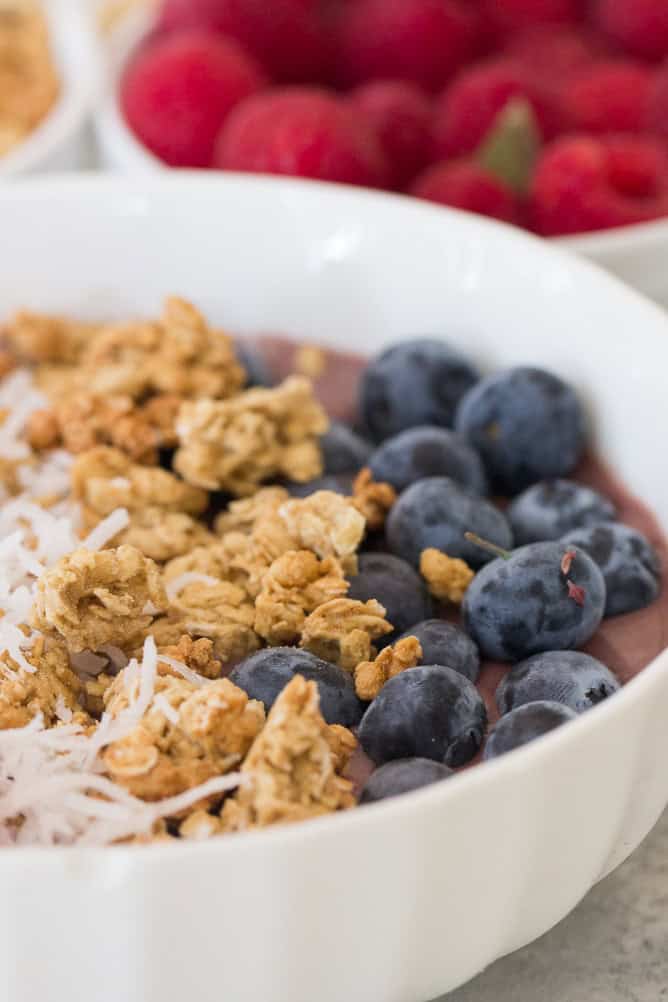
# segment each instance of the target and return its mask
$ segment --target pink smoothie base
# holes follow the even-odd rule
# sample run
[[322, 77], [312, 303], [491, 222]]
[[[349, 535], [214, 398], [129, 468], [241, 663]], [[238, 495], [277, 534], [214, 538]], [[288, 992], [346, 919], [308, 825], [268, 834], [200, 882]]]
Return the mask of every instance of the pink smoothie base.
[[[612, 500], [618, 510], [618, 520], [643, 532], [655, 547], [660, 556], [664, 582], [659, 598], [645, 609], [604, 620], [597, 633], [584, 650], [604, 663], [624, 685], [636, 675], [668, 646], [668, 542], [654, 514], [620, 482], [604, 463], [591, 454], [586, 456], [573, 478], [595, 488]], [[327, 351], [324, 372], [315, 383], [318, 395], [331, 418], [353, 422], [356, 417], [359, 382], [365, 362], [357, 356]], [[268, 336], [254, 339], [274, 377], [280, 379], [295, 371], [295, 344], [287, 338]], [[496, 688], [511, 665], [487, 661], [483, 662], [477, 686], [486, 704], [490, 726], [499, 718], [495, 697]], [[361, 751], [351, 761], [350, 772], [357, 785], [362, 785], [374, 767]], [[445, 618], [454, 618], [444, 610]]]

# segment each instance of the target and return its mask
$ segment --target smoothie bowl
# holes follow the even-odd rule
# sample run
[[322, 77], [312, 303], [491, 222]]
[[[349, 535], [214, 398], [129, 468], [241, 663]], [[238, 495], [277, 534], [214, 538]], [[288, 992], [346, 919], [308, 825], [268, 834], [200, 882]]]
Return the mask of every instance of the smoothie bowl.
[[[25, 686], [51, 672], [51, 691], [13, 697], [15, 710], [40, 710], [42, 716], [1, 732], [3, 843], [0, 860], [8, 996], [20, 1002], [75, 993], [86, 982], [99, 1000], [286, 999], [425, 1001], [464, 982], [493, 960], [547, 931], [644, 838], [668, 801], [664, 707], [668, 689], [661, 577], [668, 488], [650, 441], [665, 408], [666, 321], [660, 311], [599, 271], [505, 227], [403, 199], [322, 185], [231, 176], [32, 182], [2, 196], [5, 254], [0, 290], [7, 369], [24, 360], [2, 383], [6, 460], [19, 460], [19, 488], [2, 509], [12, 588], [2, 633], [13, 671]], [[487, 577], [512, 578], [519, 553], [490, 555], [485, 545], [512, 549], [514, 544], [556, 548], [522, 618], [500, 631], [503, 647], [487, 633]], [[454, 623], [463, 597], [465, 622], [482, 654], [482, 668], [440, 664], [388, 630], [430, 643], [415, 621], [444, 616]], [[507, 436], [504, 412], [485, 422], [487, 447], [474, 438], [480, 399], [513, 372], [513, 400], [521, 399], [528, 366], [545, 391]], [[592, 518], [605, 537], [620, 522], [646, 537], [621, 597], [599, 550], [584, 539]], [[534, 654], [585, 645], [593, 677], [580, 687], [569, 651], [559, 656], [563, 687], [548, 664], [546, 689], [510, 666]], [[371, 769], [408, 757], [448, 779], [396, 797]], [[392, 692], [437, 687], [428, 722], [377, 721]], [[449, 506], [435, 521], [442, 529], [463, 504], [465, 520], [448, 539], [423, 536], [430, 523], [410, 493], [434, 482]], [[364, 419], [374, 446], [340, 431], [324, 450], [326, 483], [310, 483], [322, 473], [323, 407], [339, 421]], [[295, 597], [290, 568], [275, 565], [296, 552], [326, 594], [311, 604]], [[507, 754], [527, 737], [524, 705], [543, 704], [566, 724]], [[532, 498], [533, 481], [558, 476], [578, 481], [574, 504]], [[235, 750], [209, 742], [209, 724], [236, 707]], [[409, 338], [398, 373], [383, 383], [384, 362], [359, 362]], [[418, 450], [396, 442], [397, 423], [438, 425]], [[441, 358], [450, 349], [437, 381], [401, 389], [401, 376]], [[512, 484], [497, 462], [501, 444], [511, 456], [519, 438], [524, 442]], [[220, 570], [222, 544], [233, 544], [243, 583]], [[340, 630], [332, 606], [356, 613], [355, 629]], [[34, 455], [9, 455], [27, 428]], [[80, 410], [84, 394], [102, 397], [106, 411]], [[213, 617], [201, 590], [224, 587]], [[520, 577], [541, 567], [545, 549], [531, 552]], [[164, 298], [177, 293], [199, 307], [171, 298], [160, 322], [151, 322]], [[393, 586], [414, 575], [390, 615]], [[529, 444], [546, 412], [543, 450]], [[257, 672], [260, 657], [286, 688]], [[498, 712], [521, 725], [503, 735]], [[469, 529], [487, 538], [482, 547], [462, 538]], [[469, 768], [485, 738], [487, 761]], [[449, 707], [456, 704], [466, 723], [452, 725]], [[251, 540], [253, 567], [237, 559]], [[259, 516], [269, 514], [269, 532], [260, 540]], [[557, 428], [559, 468], [549, 465]], [[173, 767], [185, 753], [193, 774]], [[432, 605], [427, 586], [450, 606]], [[270, 789], [269, 806], [252, 792]], [[446, 556], [460, 564], [440, 574]], [[494, 495], [516, 495], [509, 508]], [[215, 332], [220, 323], [241, 342]], [[44, 961], [30, 963], [37, 942]], [[323, 533], [339, 550], [322, 549]], [[528, 730], [548, 731], [541, 717]]]

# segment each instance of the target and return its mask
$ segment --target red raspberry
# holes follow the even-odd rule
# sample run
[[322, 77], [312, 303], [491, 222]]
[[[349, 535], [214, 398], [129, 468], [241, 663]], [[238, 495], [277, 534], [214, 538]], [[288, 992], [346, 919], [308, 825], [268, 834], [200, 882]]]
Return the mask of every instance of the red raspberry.
[[664, 0], [597, 0], [596, 17], [601, 28], [616, 42], [633, 55], [650, 60], [660, 60], [668, 55], [668, 3]]
[[325, 72], [329, 62], [329, 45], [323, 24], [320, 19], [318, 0], [164, 0], [159, 17], [158, 25], [162, 30], [169, 31], [204, 27], [225, 33], [241, 43], [262, 65], [271, 76], [282, 81], [299, 81], [321, 77]]
[[645, 118], [645, 127], [654, 134], [668, 140], [668, 63], [655, 71], [648, 99]]
[[211, 164], [216, 138], [228, 114], [237, 103], [260, 89], [264, 82], [261, 71], [254, 62], [235, 42], [206, 31], [195, 30], [172, 36], [161, 37], [149, 46], [140, 49], [129, 63], [121, 83], [120, 96], [123, 111], [130, 126], [149, 149], [168, 164], [179, 167], [205, 167]]
[[403, 188], [429, 163], [431, 152], [432, 105], [430, 101], [418, 87], [402, 81], [377, 81], [362, 86], [350, 95], [351, 103], [363, 113], [376, 132], [386, 155], [394, 187]]
[[490, 173], [470, 160], [463, 159], [435, 164], [427, 169], [416, 181], [411, 190], [411, 194], [427, 200], [488, 216], [507, 222], [519, 222], [520, 216], [518, 201], [512, 190]]
[[352, 0], [343, 12], [339, 33], [338, 70], [343, 84], [352, 85], [374, 79], [395, 78], [413, 82], [430, 91], [438, 90], [469, 57], [475, 49], [478, 21], [476, 13], [458, 0]]
[[662, 145], [648, 139], [634, 136], [598, 137], [574, 136], [558, 140], [545, 150], [536, 170], [531, 189], [531, 213], [534, 229], [546, 236], [578, 233], [612, 228], [650, 220], [668, 214], [668, 155]]
[[577, 21], [582, 13], [583, 0], [483, 0], [482, 6], [483, 14], [491, 25], [500, 33], [509, 33], [540, 24], [548, 23], [552, 24], [567, 23]]
[[590, 31], [585, 32], [581, 26], [577, 28], [542, 25], [525, 30], [509, 37], [504, 48], [504, 56], [518, 64], [535, 79], [549, 86], [559, 88], [576, 74], [591, 68], [592, 63], [610, 56], [610, 48], [601, 37]]
[[544, 138], [550, 139], [562, 129], [562, 114], [557, 101], [543, 88], [530, 78], [522, 68], [513, 62], [500, 60], [475, 66], [461, 74], [437, 103], [434, 124], [434, 142], [437, 155], [444, 158], [472, 152], [478, 147], [494, 123], [500, 111], [514, 98], [526, 98], [532, 106]]
[[295, 87], [275, 90], [250, 98], [241, 104], [229, 118], [220, 136], [216, 150], [215, 165], [224, 169], [281, 174], [370, 186], [382, 186], [387, 180], [387, 165], [377, 137], [362, 115], [345, 101], [316, 88]]
[[575, 78], [564, 90], [563, 97], [574, 127], [583, 131], [598, 133], [605, 132], [640, 132], [645, 119], [654, 75], [645, 66], [629, 61], [618, 60], [599, 64], [586, 73]]

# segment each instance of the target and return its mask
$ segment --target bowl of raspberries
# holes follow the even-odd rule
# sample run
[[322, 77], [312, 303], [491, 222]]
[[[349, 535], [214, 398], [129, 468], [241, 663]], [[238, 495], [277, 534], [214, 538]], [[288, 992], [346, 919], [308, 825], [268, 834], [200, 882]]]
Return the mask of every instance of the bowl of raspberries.
[[[154, 176], [45, 179], [0, 190], [5, 262], [1, 275], [0, 494], [0, 890], [12, 926], [0, 949], [10, 999], [70, 998], [106, 970], [97, 998], [130, 1002], [313, 1002], [425, 1002], [457, 987], [499, 957], [544, 934], [638, 846], [668, 804], [667, 483], [652, 431], [668, 418], [666, 313], [589, 263], [509, 226], [379, 192], [248, 174], [164, 171]], [[49, 945], [39, 964], [15, 962], [34, 955], [35, 943]]]
[[668, 212], [668, 8], [662, 0], [277, 0], [270, 5], [255, 0], [164, 0], [149, 12], [141, 11], [121, 25], [111, 43], [115, 87], [97, 120], [106, 164], [126, 169], [149, 170], [163, 166], [279, 174], [386, 189], [496, 218], [560, 240], [598, 261], [655, 298], [668, 300], [658, 259], [667, 233], [662, 221]]

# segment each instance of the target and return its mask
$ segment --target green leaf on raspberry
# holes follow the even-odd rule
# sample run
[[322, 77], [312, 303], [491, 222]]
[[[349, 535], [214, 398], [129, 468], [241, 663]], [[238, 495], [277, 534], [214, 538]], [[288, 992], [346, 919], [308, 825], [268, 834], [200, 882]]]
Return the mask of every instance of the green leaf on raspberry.
[[510, 101], [499, 113], [490, 129], [476, 152], [476, 159], [480, 165], [519, 194], [525, 193], [528, 189], [541, 144], [541, 136], [536, 116], [531, 103], [523, 98], [517, 98]]

